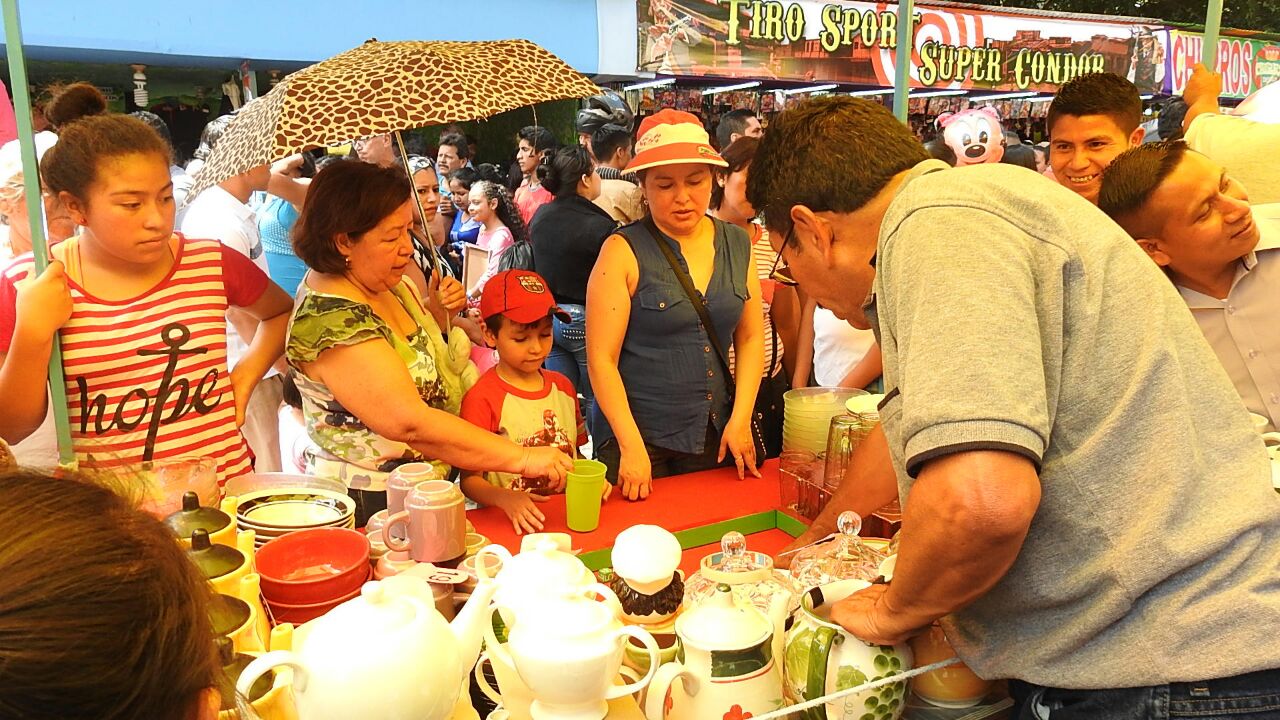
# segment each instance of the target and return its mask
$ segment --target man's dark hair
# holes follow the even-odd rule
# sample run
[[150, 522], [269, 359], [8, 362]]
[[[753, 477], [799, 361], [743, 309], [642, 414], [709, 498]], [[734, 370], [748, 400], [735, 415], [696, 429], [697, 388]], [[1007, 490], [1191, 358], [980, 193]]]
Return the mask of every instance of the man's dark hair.
[[878, 194], [893, 177], [931, 158], [909, 129], [881, 104], [844, 95], [813, 99], [782, 113], [773, 121], [759, 146], [748, 178], [747, 198], [756, 209], [764, 212], [769, 227], [788, 234], [791, 226], [790, 210], [795, 205], [804, 205], [812, 210], [845, 213], [856, 211]]
[[955, 166], [957, 159], [954, 151], [940, 136], [923, 143], [923, 147], [929, 155], [950, 165]]
[[1183, 140], [1145, 143], [1122, 153], [1104, 170], [1098, 201], [1099, 208], [1116, 221], [1141, 209], [1159, 187], [1178, 166], [1189, 148]]
[[716, 139], [720, 149], [728, 148], [733, 134], [744, 134], [748, 126], [750, 118], [756, 118], [754, 111], [747, 109], [736, 109], [722, 115], [716, 129]]
[[1065, 115], [1073, 116], [1102, 115], [1110, 117], [1123, 132], [1131, 133], [1141, 124], [1142, 112], [1142, 101], [1137, 87], [1125, 78], [1112, 73], [1091, 73], [1077, 77], [1061, 87], [1051, 104], [1047, 114], [1047, 126], [1051, 138], [1057, 119]]
[[530, 144], [536, 151], [543, 152], [556, 149], [558, 147], [558, 143], [551, 131], [545, 127], [539, 126], [525, 126], [518, 133], [518, 139], [524, 140]]
[[1031, 146], [1021, 143], [1007, 147], [1000, 162], [1004, 164], [1017, 165], [1035, 171], [1037, 167], [1036, 162], [1035, 153]]
[[603, 125], [594, 132], [591, 137], [592, 150], [597, 160], [601, 162], [605, 162], [614, 156], [618, 149], [630, 146], [632, 142], [631, 133], [625, 127], [615, 124], [610, 123]]
[[470, 158], [470, 151], [467, 139], [464, 135], [456, 133], [447, 133], [440, 138], [439, 145], [444, 146], [446, 145], [454, 148], [459, 160], [466, 160]]
[[1188, 109], [1187, 103], [1181, 97], [1174, 97], [1166, 101], [1162, 107], [1157, 118], [1157, 131], [1158, 139], [1170, 141], [1182, 139], [1184, 135], [1183, 123]]

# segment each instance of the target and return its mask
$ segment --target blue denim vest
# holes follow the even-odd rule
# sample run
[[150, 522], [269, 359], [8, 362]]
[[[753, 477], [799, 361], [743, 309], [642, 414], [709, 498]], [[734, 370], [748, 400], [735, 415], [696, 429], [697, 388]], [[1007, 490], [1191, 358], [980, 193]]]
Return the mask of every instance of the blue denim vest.
[[[733, 408], [722, 366], [695, 309], [656, 242], [667, 241], [687, 273], [688, 268], [677, 242], [654, 238], [642, 222], [618, 229], [637, 259], [639, 278], [631, 303], [628, 326], [619, 357], [619, 369], [633, 417], [645, 443], [691, 455], [703, 452], [709, 422], [721, 432]], [[752, 261], [749, 237], [743, 229], [714, 219], [715, 263], [706, 294], [708, 311], [722, 345], [730, 346], [748, 294], [746, 283], [747, 266]], [[598, 443], [614, 436], [597, 404], [595, 427], [599, 432]]]

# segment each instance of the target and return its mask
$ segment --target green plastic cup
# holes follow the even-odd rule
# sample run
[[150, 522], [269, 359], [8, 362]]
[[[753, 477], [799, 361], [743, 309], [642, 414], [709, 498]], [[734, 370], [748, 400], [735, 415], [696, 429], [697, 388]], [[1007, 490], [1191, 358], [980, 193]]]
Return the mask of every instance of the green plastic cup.
[[598, 528], [602, 497], [606, 481], [605, 476], [606, 467], [603, 463], [593, 460], [580, 459], [575, 461], [574, 470], [568, 473], [566, 481], [566, 521], [569, 529], [578, 532], [591, 532]]

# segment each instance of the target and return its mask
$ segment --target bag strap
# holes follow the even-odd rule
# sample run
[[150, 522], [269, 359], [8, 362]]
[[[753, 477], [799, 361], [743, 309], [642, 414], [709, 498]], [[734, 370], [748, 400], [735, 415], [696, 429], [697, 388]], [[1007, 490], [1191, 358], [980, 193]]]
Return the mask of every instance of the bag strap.
[[729, 366], [727, 353], [721, 343], [706, 307], [706, 303], [701, 294], [696, 291], [690, 276], [681, 266], [669, 244], [669, 238], [658, 229], [651, 216], [646, 216], [644, 223], [665, 257], [689, 299], [700, 319], [711, 343], [723, 367], [730, 397], [736, 396], [736, 384]]

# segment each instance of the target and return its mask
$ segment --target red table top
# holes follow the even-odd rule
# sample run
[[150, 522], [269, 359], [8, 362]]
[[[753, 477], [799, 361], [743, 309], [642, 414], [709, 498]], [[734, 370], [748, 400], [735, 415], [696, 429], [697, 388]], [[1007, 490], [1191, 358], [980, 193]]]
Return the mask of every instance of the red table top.
[[[618, 490], [602, 505], [599, 528], [585, 534], [571, 531], [566, 527], [564, 495], [557, 495], [537, 506], [546, 516], [544, 532], [567, 532], [571, 535], [574, 549], [586, 552], [610, 548], [621, 531], [638, 524], [652, 524], [676, 532], [772, 510], [780, 506], [777, 459], [765, 462], [761, 469], [761, 478], [748, 477], [739, 482], [735, 469], [725, 468], [655, 479], [651, 496], [644, 500], [633, 502], [621, 497]], [[468, 516], [480, 534], [514, 552], [519, 551], [520, 541], [506, 515], [499, 508], [487, 507], [468, 512]], [[751, 549], [767, 553], [771, 549], [748, 544]], [[698, 559], [709, 550], [698, 549]], [[787, 543], [783, 542], [773, 552]]]

